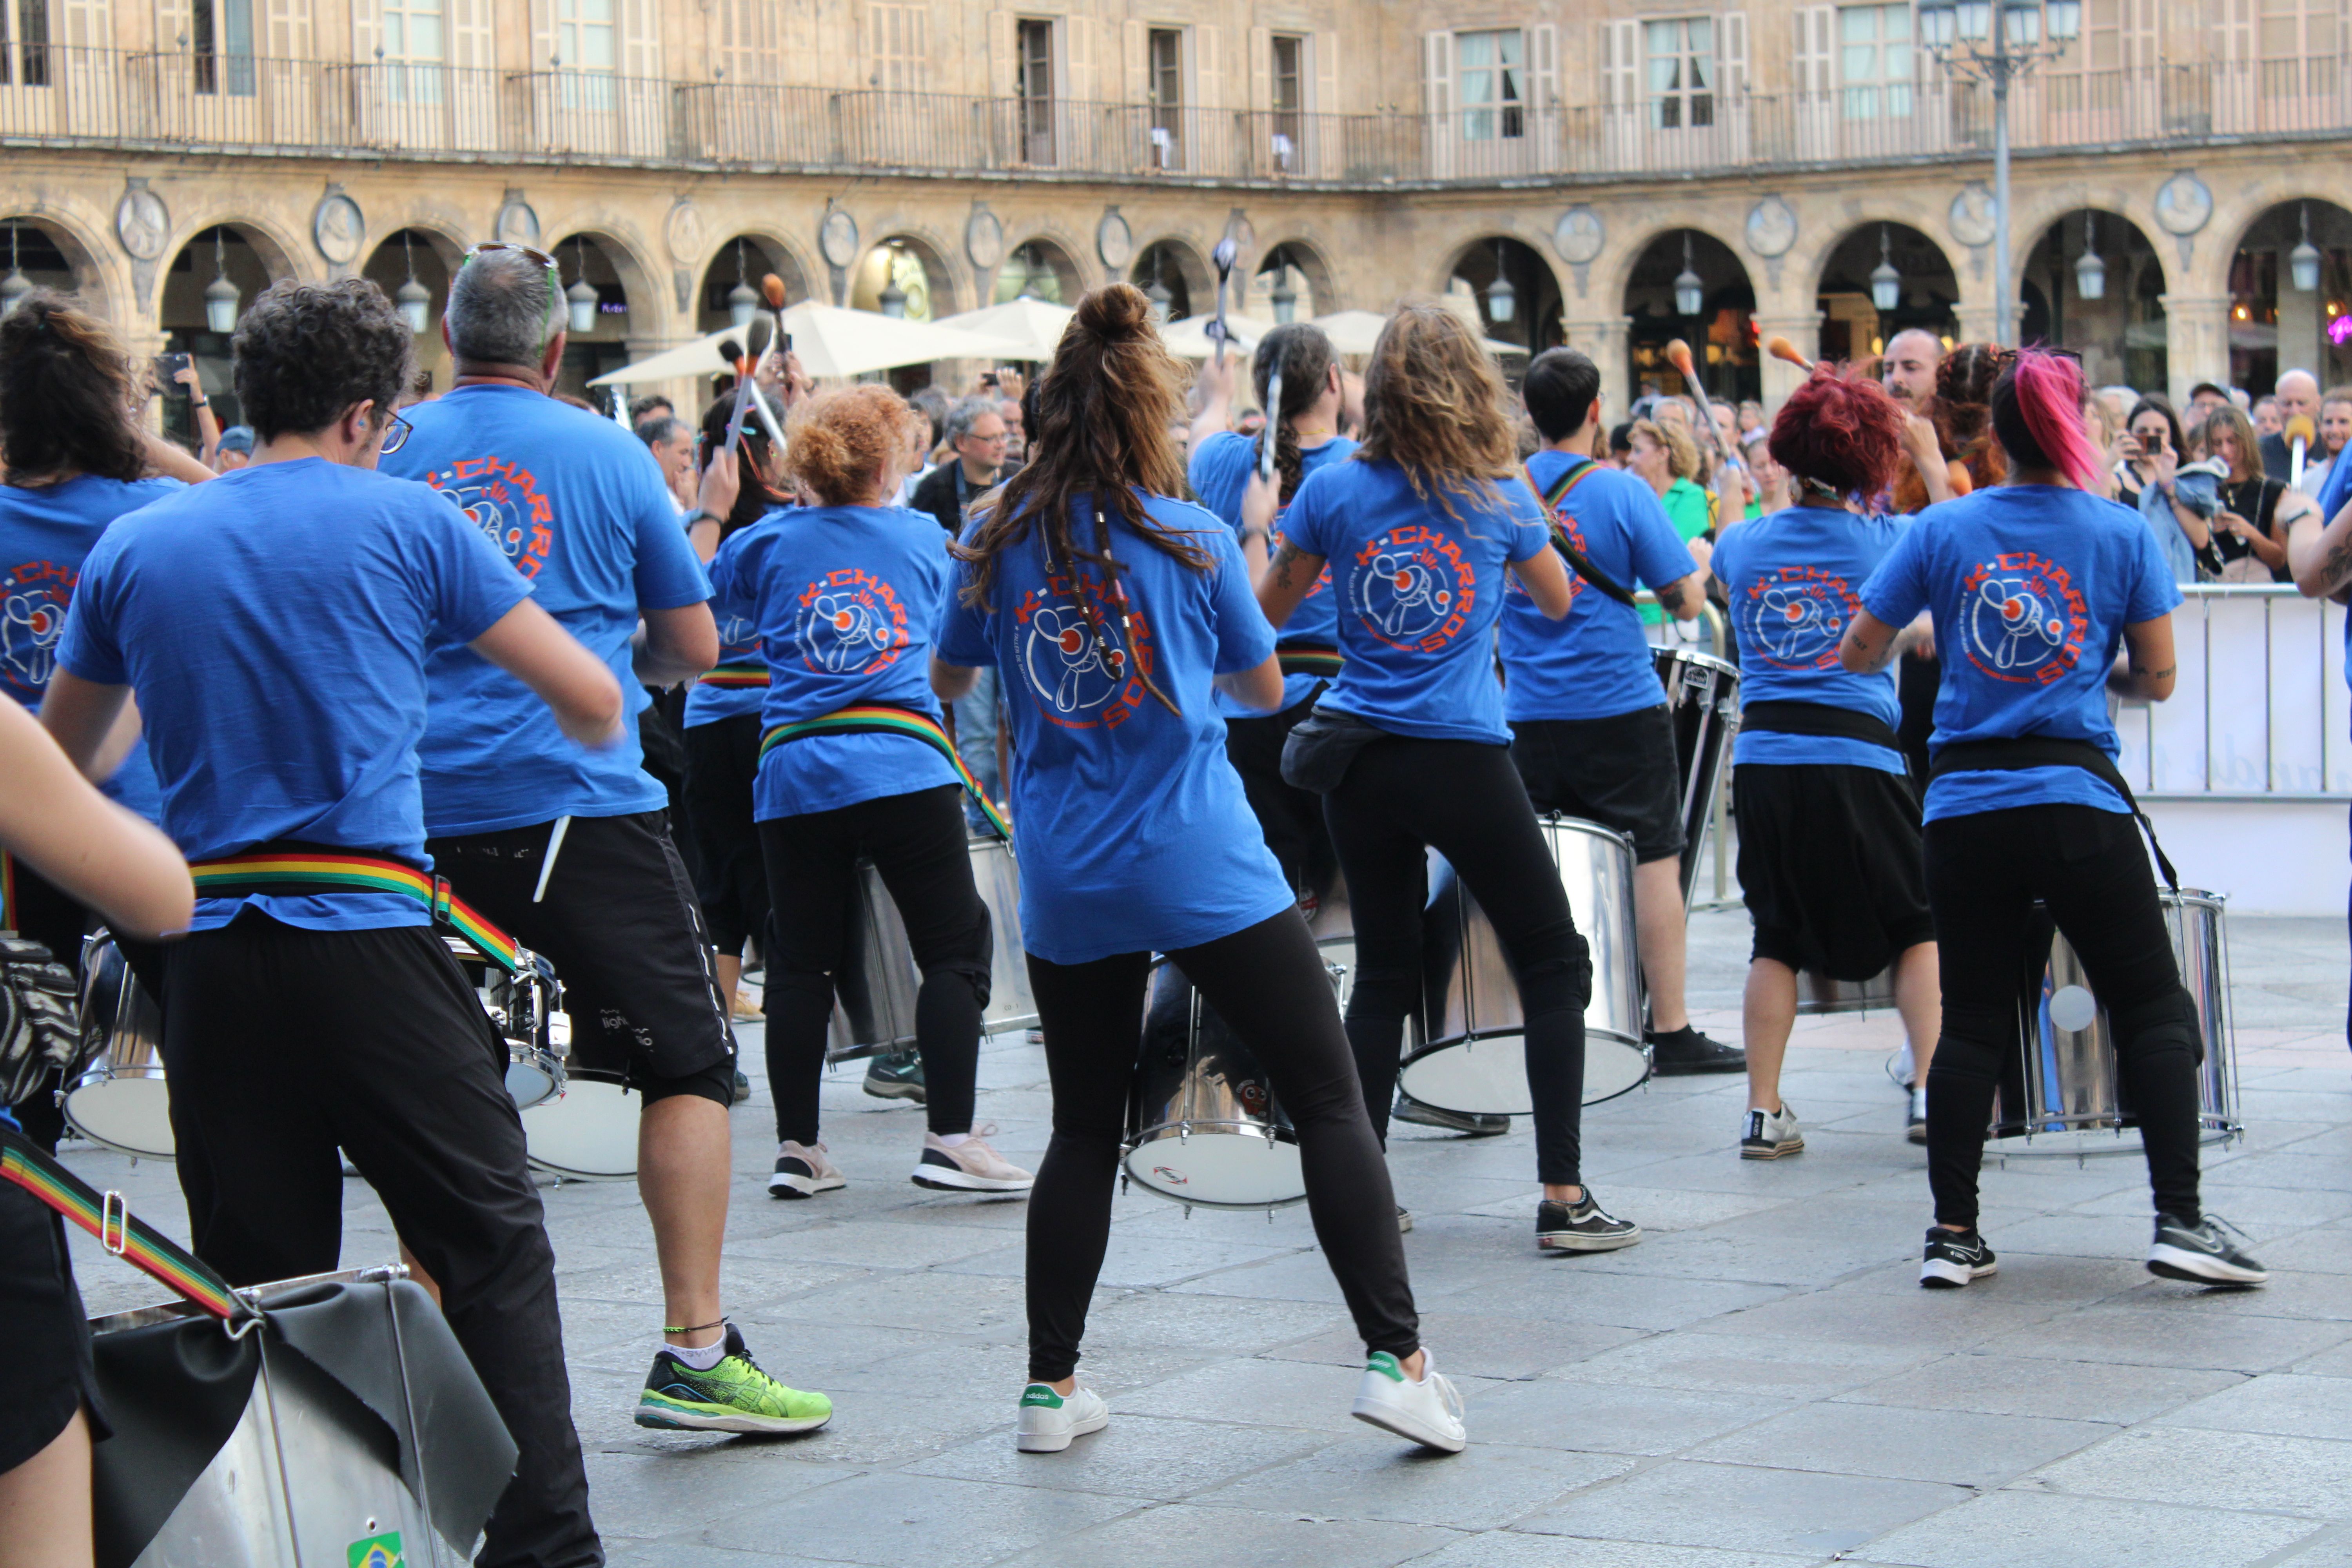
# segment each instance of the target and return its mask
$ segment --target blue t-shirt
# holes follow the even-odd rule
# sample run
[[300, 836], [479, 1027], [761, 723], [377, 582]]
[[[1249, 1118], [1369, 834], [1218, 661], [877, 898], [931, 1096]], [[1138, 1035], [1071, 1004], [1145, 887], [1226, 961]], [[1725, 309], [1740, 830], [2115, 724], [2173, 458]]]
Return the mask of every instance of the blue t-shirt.
[[[938, 720], [941, 710], [929, 686], [929, 650], [949, 576], [948, 538], [931, 515], [900, 508], [838, 507], [780, 509], [726, 540], [711, 566], [719, 614], [750, 621], [763, 642], [771, 677], [761, 710], [763, 731], [872, 701], [914, 710]], [[958, 782], [958, 773], [940, 752], [925, 742], [898, 734], [821, 735], [779, 743], [761, 759], [754, 791], [754, 818], [761, 821], [827, 810]]]
[[[1933, 611], [1942, 674], [1929, 754], [1952, 742], [2032, 735], [2086, 741], [2116, 757], [2121, 749], [2106, 709], [2105, 684], [2124, 626], [2161, 617], [2183, 600], [2155, 539], [2136, 511], [2071, 488], [2003, 485], [1930, 507], [1919, 513], [1862, 590], [1862, 606], [1888, 626], [1906, 626], [1923, 607]], [[1926, 820], [2043, 804], [2075, 804], [2119, 813], [2127, 809], [2117, 794], [2083, 769], [2053, 767], [1950, 773], [1929, 785]]]
[[[1148, 496], [1143, 501], [1155, 525], [1183, 533], [1213, 560], [1207, 572], [1194, 572], [1110, 518], [1110, 539], [1129, 610], [1127, 630], [1093, 565], [1049, 580], [1043, 542], [1035, 531], [1000, 552], [986, 610], [961, 602], [971, 568], [957, 563], [939, 635], [939, 657], [952, 665], [997, 667], [1016, 756], [1012, 792], [1025, 950], [1049, 962], [1072, 965], [1119, 954], [1198, 946], [1273, 917], [1296, 903], [1225, 752], [1225, 724], [1211, 700], [1213, 676], [1254, 668], [1272, 655], [1276, 638], [1257, 604], [1236, 539], [1211, 512], [1182, 501]], [[1112, 657], [1106, 661], [1076, 597], [1082, 593], [1101, 616]], [[1144, 670], [1181, 711], [1172, 714], [1132, 671]]]
[[[82, 563], [111, 521], [185, 488], [182, 480], [166, 478], [125, 481], [84, 475], [57, 484], [37, 488], [0, 485], [0, 690], [37, 713], [57, 660], [57, 649]], [[151, 821], [159, 819], [160, 797], [142, 735], [102, 788], [106, 795]]]
[[[428, 869], [418, 751], [425, 725], [428, 648], [478, 638], [532, 591], [493, 545], [426, 487], [311, 458], [239, 469], [163, 500], [111, 526], [87, 560], [58, 658], [84, 680], [136, 689], [162, 795], [162, 826], [192, 862], [216, 858], [278, 839], [332, 846]], [[430, 918], [418, 901], [394, 893], [356, 892], [310, 896], [249, 895], [198, 899], [193, 930], [223, 926], [248, 904], [294, 926], [336, 930], [424, 925]]]
[[[1793, 506], [1721, 531], [1711, 567], [1726, 587], [1740, 665], [1742, 702], [1793, 701], [1841, 708], [1872, 715], [1895, 729], [1901, 720], [1895, 673], [1861, 674], [1844, 671], [1838, 654], [1846, 629], [1861, 608], [1859, 591], [1908, 527], [1908, 519], [1855, 515], [1841, 509]], [[1900, 751], [1848, 737], [1797, 735], [1742, 728], [1735, 742], [1734, 763], [1854, 765], [1905, 775], [1907, 766]]]
[[1539, 503], [1517, 477], [1496, 483], [1499, 503], [1461, 494], [1452, 498], [1459, 521], [1415, 494], [1406, 472], [1394, 462], [1354, 460], [1327, 466], [1300, 485], [1285, 519], [1289, 542], [1328, 562], [1339, 607], [1337, 628], [1345, 662], [1324, 704], [1398, 734], [1507, 745], [1501, 686], [1495, 670], [1494, 630], [1502, 608], [1505, 563], [1525, 561], [1549, 547]]
[[688, 689], [682, 725], [688, 729], [760, 711], [766, 695], [769, 679], [759, 631], [747, 605], [729, 611], [714, 596], [713, 606], [720, 644], [719, 664]]
[[[670, 609], [704, 602], [710, 594], [656, 463], [645, 445], [618, 426], [520, 386], [468, 385], [404, 411], [415, 433], [382, 467], [385, 472], [425, 481], [461, 509], [532, 585], [537, 602], [611, 668], [621, 686], [631, 721], [650, 700], [632, 670], [630, 643], [642, 609]], [[547, 706], [520, 681], [461, 645], [436, 650], [428, 666], [432, 710], [423, 747], [426, 820], [432, 837], [488, 832], [549, 822], [562, 816], [613, 816], [662, 808], [668, 798], [662, 785], [645, 772], [633, 721], [617, 745], [589, 752], [566, 740]]]
[[[1239, 533], [1242, 526], [1243, 500], [1258, 457], [1255, 440], [1227, 430], [1209, 437], [1192, 455], [1188, 478], [1200, 502]], [[1279, 643], [1336, 648], [1336, 602], [1330, 591], [1331, 578], [1327, 566], [1279, 632]], [[1347, 458], [1357, 449], [1359, 442], [1336, 437], [1301, 453], [1301, 482], [1327, 464]], [[1323, 678], [1310, 674], [1286, 674], [1282, 704], [1286, 710], [1307, 700]], [[1258, 718], [1265, 716], [1219, 691], [1214, 696], [1219, 710], [1228, 717]], [[1269, 542], [1269, 552], [1280, 546], [1287, 507], [1278, 510]]]
[[[1506, 587], [1499, 643], [1506, 673], [1505, 711], [1510, 721], [1601, 719], [1663, 705], [1664, 696], [1640, 612], [1594, 589], [1570, 570], [1571, 608], [1560, 622], [1547, 619], [1515, 577]], [[1696, 563], [1648, 484], [1632, 474], [1547, 449], [1528, 459], [1534, 483], [1548, 492], [1572, 464], [1586, 461], [1589, 468], [1562, 503], [1561, 526], [1599, 569], [1622, 586], [1658, 588], [1696, 572]]]

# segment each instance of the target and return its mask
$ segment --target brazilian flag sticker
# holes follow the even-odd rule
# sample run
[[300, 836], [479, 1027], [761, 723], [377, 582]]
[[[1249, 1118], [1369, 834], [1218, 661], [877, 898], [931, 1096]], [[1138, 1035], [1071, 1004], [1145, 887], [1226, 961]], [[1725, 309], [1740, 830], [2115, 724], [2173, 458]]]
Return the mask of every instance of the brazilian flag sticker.
[[394, 1531], [352, 1542], [347, 1550], [347, 1568], [404, 1568], [404, 1560], [401, 1534]]

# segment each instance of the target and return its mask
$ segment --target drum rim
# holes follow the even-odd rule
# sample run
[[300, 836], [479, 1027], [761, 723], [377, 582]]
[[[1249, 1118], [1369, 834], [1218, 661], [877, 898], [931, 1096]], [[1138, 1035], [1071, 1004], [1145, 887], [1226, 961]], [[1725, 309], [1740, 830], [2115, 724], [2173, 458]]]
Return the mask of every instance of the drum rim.
[[1730, 675], [1736, 679], [1740, 675], [1739, 668], [1728, 660], [1696, 648], [1664, 645], [1653, 645], [1657, 651], [1654, 655], [1654, 665], [1658, 654], [1665, 654], [1673, 662], [1691, 664]]
[[1170, 1137], [1187, 1138], [1196, 1132], [1203, 1136], [1254, 1136], [1265, 1142], [1297, 1145], [1298, 1141], [1294, 1128], [1264, 1122], [1214, 1119], [1181, 1122], [1161, 1121], [1141, 1129], [1123, 1142], [1121, 1160], [1150, 1142], [1167, 1141]]
[[[1579, 1101], [1581, 1109], [1604, 1104], [1645, 1087], [1657, 1073], [1653, 1051], [1646, 1043], [1633, 1041], [1616, 1031], [1587, 1029], [1587, 1050], [1595, 1040], [1633, 1050], [1643, 1061], [1644, 1070], [1639, 1078], [1622, 1089]], [[1428, 1057], [1481, 1040], [1514, 1037], [1524, 1039], [1524, 1027], [1517, 1030], [1497, 1030], [1473, 1036], [1455, 1037], [1444, 1042], [1421, 1046], [1402, 1058], [1399, 1065], [1400, 1083], [1405, 1069]], [[1533, 1115], [1532, 1111], [1517, 1112], [1479, 1112], [1517, 1117]]]
[[[530, 1151], [526, 1128], [526, 1162], [529, 1166], [566, 1180], [585, 1181], [628, 1181], [636, 1179], [639, 1173], [634, 1160], [635, 1145], [630, 1144], [631, 1166], [626, 1172], [585, 1169], [553, 1162]], [[567, 1070], [565, 1090], [575, 1081], [622, 1089], [625, 1095], [636, 1093], [626, 1085], [625, 1074], [596, 1068], [579, 1068]], [[517, 1113], [527, 1117], [530, 1111], [560, 1104], [565, 1096], [557, 1094]]]
[[[176, 1139], [171, 1151], [138, 1149], [100, 1135], [73, 1115], [71, 1106], [74, 1097], [85, 1089], [98, 1087], [100, 1081], [122, 1080], [163, 1083], [166, 1079], [159, 1063], [153, 1072], [107, 1073], [102, 1080], [88, 1072], [61, 1095], [58, 1104], [59, 1113], [68, 1127], [84, 1139], [111, 1152], [136, 1160], [150, 1160], [176, 1163]], [[167, 1100], [165, 1129], [170, 1129]]]
[[1250, 1212], [1290, 1207], [1307, 1202], [1302, 1173], [1301, 1192], [1292, 1197], [1239, 1201], [1171, 1193], [1154, 1184], [1146, 1174], [1137, 1172], [1129, 1162], [1143, 1147], [1139, 1143], [1121, 1152], [1120, 1169], [1125, 1177], [1152, 1195], [1172, 1203], [1219, 1210]]

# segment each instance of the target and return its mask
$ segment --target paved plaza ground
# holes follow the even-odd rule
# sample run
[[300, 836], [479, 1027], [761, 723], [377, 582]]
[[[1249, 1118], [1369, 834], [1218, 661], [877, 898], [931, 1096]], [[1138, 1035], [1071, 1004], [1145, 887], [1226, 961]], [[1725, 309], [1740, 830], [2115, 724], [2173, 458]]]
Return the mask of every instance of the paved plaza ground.
[[[1024, 1377], [1023, 1204], [941, 1197], [910, 1185], [921, 1113], [862, 1096], [855, 1066], [828, 1082], [826, 1136], [851, 1185], [805, 1204], [764, 1195], [772, 1128], [765, 1086], [734, 1113], [738, 1186], [725, 1280], [730, 1310], [772, 1372], [835, 1399], [828, 1429], [790, 1440], [653, 1434], [629, 1419], [661, 1316], [649, 1232], [633, 1185], [568, 1184], [544, 1191], [594, 1510], [614, 1563], [686, 1568], [1134, 1564], [1139, 1567], [1778, 1568], [1832, 1562], [1950, 1568], [2346, 1568], [2352, 1563], [2352, 1096], [2344, 1034], [2347, 955], [2341, 922], [2241, 918], [2230, 921], [2246, 1141], [2208, 1154], [2207, 1206], [2243, 1228], [2273, 1279], [2261, 1291], [2210, 1293], [2147, 1276], [2148, 1200], [2138, 1158], [1987, 1162], [1985, 1228], [2002, 1271], [1967, 1291], [1923, 1292], [1914, 1281], [1927, 1208], [1923, 1151], [1902, 1141], [1903, 1100], [1883, 1069], [1899, 1037], [1892, 1015], [1803, 1021], [1784, 1083], [1808, 1140], [1803, 1156], [1769, 1164], [1737, 1158], [1742, 1079], [1669, 1079], [1586, 1113], [1586, 1170], [1603, 1203], [1646, 1230], [1637, 1247], [1583, 1259], [1537, 1254], [1530, 1134], [1473, 1141], [1399, 1125], [1391, 1151], [1426, 1341], [1466, 1397], [1472, 1447], [1454, 1458], [1420, 1454], [1348, 1418], [1362, 1356], [1303, 1215], [1192, 1215], [1139, 1193], [1121, 1199], [1083, 1369], [1110, 1400], [1112, 1425], [1059, 1457], [1015, 1454], [1010, 1431]], [[1049, 1128], [1042, 1052], [1011, 1035], [982, 1055], [981, 1111], [1010, 1156], [1034, 1166]], [[1748, 922], [1737, 910], [1694, 919], [1694, 1006], [1711, 1033], [1736, 1041]], [[68, 1145], [70, 1163], [178, 1235], [185, 1223], [170, 1170]], [[77, 1260], [93, 1312], [153, 1300], [152, 1284], [83, 1245]], [[364, 1184], [349, 1183], [347, 1266], [391, 1260], [389, 1226]], [[747, 1064], [760, 1080], [758, 1029], [746, 1031]]]

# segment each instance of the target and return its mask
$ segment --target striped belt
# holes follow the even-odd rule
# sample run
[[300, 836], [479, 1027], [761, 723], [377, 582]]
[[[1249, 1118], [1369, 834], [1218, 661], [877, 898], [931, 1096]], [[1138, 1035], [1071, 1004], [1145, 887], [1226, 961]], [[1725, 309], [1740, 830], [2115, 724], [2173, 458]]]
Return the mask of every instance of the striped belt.
[[856, 734], [894, 734], [916, 739], [936, 749], [953, 767], [962, 785], [999, 833], [1011, 841], [1012, 827], [974, 778], [940, 723], [919, 711], [882, 703], [866, 703], [807, 720], [773, 727], [763, 733], [759, 752], [761, 759], [782, 743], [824, 735]]
[[1276, 654], [1282, 672], [1286, 675], [1300, 675], [1334, 679], [1341, 670], [1342, 656], [1336, 647], [1315, 643], [1277, 643]]
[[763, 663], [752, 664], [719, 665], [698, 677], [698, 685], [728, 689], [763, 689], [771, 685], [770, 668]]
[[455, 895], [446, 879], [430, 876], [398, 861], [331, 849], [265, 849], [190, 865], [199, 897], [226, 897], [252, 891], [293, 896], [365, 891], [394, 893], [415, 900], [436, 921], [452, 929], [510, 973], [520, 971], [522, 951], [514, 940]]

